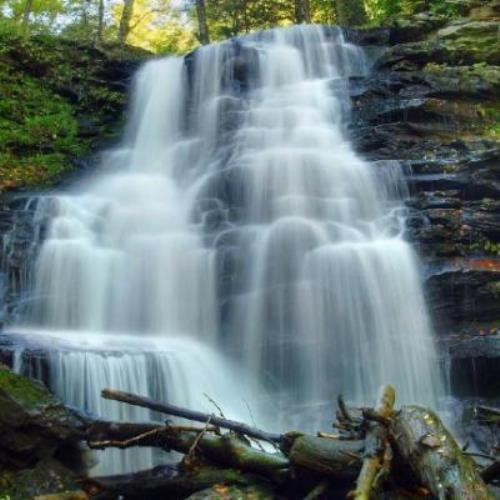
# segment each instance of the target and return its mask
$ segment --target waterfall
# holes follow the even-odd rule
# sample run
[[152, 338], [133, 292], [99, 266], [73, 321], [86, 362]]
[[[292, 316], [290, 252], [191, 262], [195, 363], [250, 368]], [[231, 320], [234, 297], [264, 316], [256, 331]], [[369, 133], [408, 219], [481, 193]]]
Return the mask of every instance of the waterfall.
[[[107, 154], [99, 174], [72, 192], [39, 198], [36, 219], [48, 226], [34, 265], [30, 307], [20, 323], [39, 331], [52, 351], [49, 357], [51, 386], [64, 400], [108, 418], [145, 420], [149, 413], [101, 402], [99, 392], [105, 385], [133, 391], [193, 407], [208, 406], [204, 391], [217, 400], [229, 417], [251, 418], [239, 407], [244, 397], [262, 426], [266, 408], [273, 416], [273, 426], [316, 426], [328, 420], [319, 408], [341, 392], [352, 403], [369, 403], [381, 383], [395, 384], [400, 400], [436, 405], [443, 390], [432, 333], [421, 286], [417, 258], [403, 238], [405, 182], [398, 162], [367, 163], [355, 153], [348, 138], [349, 78], [367, 76], [371, 64], [362, 49], [345, 41], [341, 29], [312, 26], [299, 26], [260, 33], [201, 48], [185, 58], [169, 58], [147, 62], [135, 77], [129, 122], [122, 145]], [[114, 454], [103, 462], [105, 472], [150, 466], [155, 459]]]

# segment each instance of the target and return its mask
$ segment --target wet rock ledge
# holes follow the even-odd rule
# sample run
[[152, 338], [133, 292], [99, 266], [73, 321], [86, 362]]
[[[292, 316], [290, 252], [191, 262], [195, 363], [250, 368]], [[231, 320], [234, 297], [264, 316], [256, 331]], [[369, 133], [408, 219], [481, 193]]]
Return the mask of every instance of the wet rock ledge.
[[5, 366], [0, 363], [0, 499], [23, 500], [39, 495], [69, 491], [77, 491], [76, 473], [82, 469], [82, 455], [78, 444], [84, 435], [84, 418], [61, 404], [47, 389], [42, 383], [13, 373]]
[[462, 17], [450, 22], [439, 16], [423, 12], [390, 21], [387, 28], [349, 34], [357, 42], [379, 46], [375, 70], [369, 79], [353, 81], [354, 116], [351, 132], [358, 151], [371, 161], [398, 159], [403, 164], [411, 189], [411, 198], [407, 201], [408, 213], [407, 238], [414, 243], [424, 262], [428, 302], [438, 331], [451, 356], [453, 386], [455, 394], [491, 396], [500, 394], [496, 375], [500, 367], [500, 181], [500, 23], [500, 1], [464, 1], [457, 3]]

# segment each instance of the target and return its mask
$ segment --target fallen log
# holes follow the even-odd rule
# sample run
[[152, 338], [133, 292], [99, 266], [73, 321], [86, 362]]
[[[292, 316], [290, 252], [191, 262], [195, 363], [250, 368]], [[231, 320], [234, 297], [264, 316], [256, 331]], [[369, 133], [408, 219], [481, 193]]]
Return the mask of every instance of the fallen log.
[[312, 436], [296, 433], [290, 433], [286, 435], [285, 444], [281, 447], [289, 458], [292, 465], [323, 475], [339, 479], [350, 480], [354, 479], [358, 474], [362, 464], [362, 455], [364, 448], [364, 441], [360, 440], [356, 441], [336, 440]]
[[122, 402], [136, 406], [147, 408], [165, 414], [203, 423], [210, 421], [212, 425], [231, 430], [239, 434], [273, 443], [278, 443], [283, 439], [281, 434], [270, 433], [256, 428], [243, 423], [231, 420], [197, 411], [191, 410], [162, 402], [158, 402], [150, 398], [136, 395], [112, 389], [104, 389], [101, 394], [103, 398]]
[[[394, 412], [395, 392], [393, 386], [385, 386], [379, 401], [374, 409], [349, 410], [339, 398], [338, 426], [343, 434], [320, 433], [318, 437], [295, 432], [275, 434], [218, 416], [190, 410], [138, 396], [108, 389], [103, 392], [103, 397], [202, 423], [203, 427], [158, 424], [94, 422], [89, 428], [87, 438], [89, 446], [93, 448], [144, 446], [153, 446], [186, 454], [182, 463], [188, 468], [209, 465], [265, 478], [275, 485], [298, 485], [300, 481], [293, 471], [311, 473], [317, 482], [307, 489], [312, 498], [318, 497], [339, 479], [342, 484], [357, 479], [355, 491], [350, 495], [359, 500], [366, 500], [372, 497], [381, 477], [390, 472], [390, 460], [394, 453], [401, 465], [406, 466], [412, 483], [420, 485], [437, 498], [488, 499], [492, 497], [476, 465], [471, 458], [465, 455], [436, 415], [430, 410], [414, 406], [405, 406], [399, 413]], [[247, 437], [279, 444], [282, 453], [272, 453], [253, 447]], [[494, 469], [482, 472], [485, 478], [497, 477]], [[402, 478], [392, 475], [392, 487], [397, 487]], [[220, 427], [233, 432], [221, 434]]]
[[389, 436], [393, 447], [401, 459], [405, 461], [411, 468], [418, 482], [426, 488], [438, 499], [479, 499], [484, 500], [493, 498], [480, 474], [478, 468], [472, 459], [464, 454], [451, 434], [442, 423], [438, 416], [428, 409], [417, 406], [404, 406], [398, 414], [393, 418], [389, 427]]
[[372, 497], [372, 493], [376, 479], [381, 472], [385, 469], [385, 473], [388, 474], [388, 457], [386, 450], [388, 446], [388, 430], [385, 422], [389, 422], [394, 413], [395, 396], [395, 391], [394, 387], [390, 385], [382, 387], [380, 396], [373, 413], [380, 419], [380, 422], [372, 422], [368, 424], [368, 429], [366, 433], [363, 464], [356, 483], [356, 489], [352, 495], [355, 500], [368, 500]]
[[184, 426], [173, 426], [167, 425], [151, 427], [146, 424], [121, 424], [99, 421], [89, 428], [87, 435], [88, 446], [93, 449], [116, 448], [125, 448], [139, 446], [158, 447], [168, 451], [174, 450], [184, 454], [197, 453], [211, 461], [227, 467], [237, 468], [248, 472], [260, 474], [278, 481], [289, 466], [289, 460], [281, 453], [269, 453], [254, 448], [243, 438], [233, 434], [216, 435], [206, 432], [207, 428], [192, 428]]

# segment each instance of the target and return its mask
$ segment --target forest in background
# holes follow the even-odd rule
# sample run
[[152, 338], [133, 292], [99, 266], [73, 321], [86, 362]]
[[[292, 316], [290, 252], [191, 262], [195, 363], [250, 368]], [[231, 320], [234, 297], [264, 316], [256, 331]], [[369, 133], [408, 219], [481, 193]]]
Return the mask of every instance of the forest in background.
[[118, 42], [142, 48], [155, 53], [166, 54], [170, 53], [179, 54], [188, 52], [198, 45], [272, 27], [304, 23], [337, 24], [345, 26], [374, 25], [382, 23], [393, 15], [410, 14], [423, 10], [450, 16], [455, 15], [460, 5], [460, 0], [255, 0], [0, 0], [0, 21], [3, 25], [0, 29], [19, 29], [28, 34], [46, 33], [98, 44]]

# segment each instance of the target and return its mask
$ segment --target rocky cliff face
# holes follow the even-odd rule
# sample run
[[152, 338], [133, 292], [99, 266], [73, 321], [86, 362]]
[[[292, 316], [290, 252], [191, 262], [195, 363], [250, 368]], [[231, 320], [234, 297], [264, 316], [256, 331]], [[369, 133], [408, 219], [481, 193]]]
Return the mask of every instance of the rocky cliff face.
[[499, 367], [500, 335], [500, 104], [498, 99], [500, 87], [500, 2], [462, 2], [463, 18], [451, 21], [426, 13], [393, 20], [389, 28], [351, 34], [363, 43], [386, 45], [377, 59], [374, 73], [368, 80], [355, 82], [352, 89], [356, 112], [351, 133], [359, 151], [370, 160], [398, 159], [406, 169], [412, 195], [408, 202], [407, 238], [415, 244], [424, 262], [428, 302], [439, 334], [452, 353], [452, 385], [455, 393], [500, 396], [500, 385], [492, 375]]
[[41, 382], [32, 380], [13, 373], [0, 363], [0, 497], [15, 500], [23, 500], [39, 495], [60, 491], [77, 489], [75, 472], [83, 470], [82, 454], [78, 444], [84, 435], [86, 422], [83, 417], [65, 407], [57, 400], [52, 395]]

